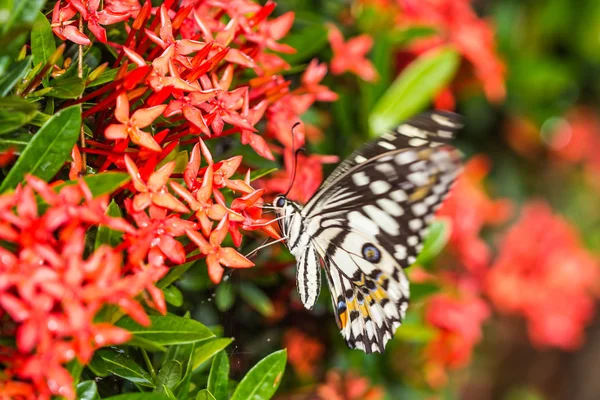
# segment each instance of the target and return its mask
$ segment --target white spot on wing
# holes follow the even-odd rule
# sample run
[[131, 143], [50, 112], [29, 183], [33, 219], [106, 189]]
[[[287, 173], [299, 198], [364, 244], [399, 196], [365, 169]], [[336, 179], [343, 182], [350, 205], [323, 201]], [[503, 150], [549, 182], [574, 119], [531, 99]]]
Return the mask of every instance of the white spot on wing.
[[384, 199], [378, 199], [376, 202], [379, 207], [389, 214], [395, 217], [398, 217], [404, 214], [404, 210], [403, 209], [398, 203], [386, 198], [382, 198]]
[[405, 191], [401, 189], [399, 189], [390, 193], [390, 195], [391, 199], [397, 202], [402, 202], [407, 200], [407, 196]]
[[420, 129], [408, 124], [403, 124], [398, 127], [397, 131], [401, 134], [410, 137], [422, 138], [426, 138], [427, 136], [426, 132], [421, 130]]
[[422, 203], [415, 203], [414, 205], [413, 203], [412, 209], [413, 213], [417, 216], [421, 216], [426, 214], [427, 212], [427, 207]]
[[424, 145], [428, 143], [428, 141], [423, 139], [417, 138], [413, 138], [408, 141], [409, 145], [415, 147]]
[[378, 145], [386, 149], [391, 150], [395, 150], [396, 148], [394, 145], [386, 141], [377, 141]]
[[363, 207], [364, 211], [366, 212], [370, 219], [376, 222], [379, 227], [387, 233], [395, 236], [400, 233], [400, 228], [397, 222], [388, 214], [382, 210], [375, 206], [370, 204]]
[[412, 183], [417, 186], [423, 186], [427, 184], [428, 182], [428, 175], [427, 173], [422, 171], [417, 171], [419, 172], [413, 172], [407, 175], [407, 179]]
[[380, 231], [379, 226], [375, 222], [371, 220], [361, 213], [357, 211], [353, 211], [348, 214], [349, 226], [352, 228], [370, 235], [377, 235]]
[[458, 126], [457, 125], [450, 121], [449, 118], [443, 116], [438, 114], [432, 114], [431, 116], [432, 120], [439, 124], [440, 125], [449, 127], [453, 128]]
[[357, 155], [354, 159], [356, 163], [360, 163], [359, 164], [364, 162], [367, 161], [367, 157], [366, 159], [365, 157], [361, 155]]
[[423, 223], [420, 219], [416, 218], [409, 221], [409, 228], [413, 231], [417, 231], [422, 227]]
[[396, 172], [393, 166], [388, 163], [378, 163], [375, 167], [375, 169], [384, 174], [388, 177], [390, 178], [394, 178], [396, 176]]
[[405, 246], [398, 244], [394, 246], [395, 254], [394, 252], [394, 257], [397, 259], [405, 259], [407, 255], [407, 250]]
[[380, 181], [375, 181], [370, 184], [369, 187], [373, 194], [378, 195], [385, 193], [391, 188], [391, 186], [388, 182], [379, 180]]
[[408, 245], [412, 246], [416, 246], [419, 242], [419, 240], [417, 236], [409, 236], [407, 240]]
[[418, 159], [418, 156], [416, 152], [412, 150], [407, 150], [402, 152], [395, 156], [395, 162], [400, 165], [404, 165], [412, 162]]
[[360, 171], [360, 172], [355, 173], [352, 175], [352, 179], [354, 183], [358, 186], [362, 186], [367, 185], [370, 181], [369, 177], [366, 175], [364, 171]]

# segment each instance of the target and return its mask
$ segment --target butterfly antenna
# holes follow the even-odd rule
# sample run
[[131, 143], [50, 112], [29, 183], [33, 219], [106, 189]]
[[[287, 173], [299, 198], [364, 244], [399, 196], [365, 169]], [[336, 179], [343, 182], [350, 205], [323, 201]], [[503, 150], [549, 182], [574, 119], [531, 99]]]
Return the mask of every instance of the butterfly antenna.
[[300, 122], [296, 122], [292, 128], [292, 148], [294, 156], [294, 162], [293, 166], [292, 175], [289, 186], [284, 196], [287, 197], [293, 186], [295, 180], [297, 167], [298, 156], [299, 152], [304, 151], [304, 148], [295, 149], [295, 130], [298, 125], [300, 125]]

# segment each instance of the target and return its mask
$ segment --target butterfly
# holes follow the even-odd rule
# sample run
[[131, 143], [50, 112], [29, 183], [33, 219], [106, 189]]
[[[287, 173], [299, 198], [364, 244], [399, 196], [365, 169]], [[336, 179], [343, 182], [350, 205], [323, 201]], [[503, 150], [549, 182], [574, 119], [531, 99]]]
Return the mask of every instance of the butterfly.
[[342, 335], [350, 347], [362, 350], [367, 353], [382, 352], [404, 319], [409, 300], [409, 282], [403, 269], [413, 264], [422, 248], [427, 229], [461, 168], [461, 153], [450, 144], [456, 133], [463, 125], [458, 114], [436, 111], [421, 114], [401, 124], [392, 132], [387, 132], [353, 153], [338, 166], [304, 207], [282, 195], [277, 196], [272, 203], [286, 245], [297, 261], [297, 290], [303, 305], [312, 310], [320, 293], [321, 281], [321, 267], [325, 270], [337, 323]]

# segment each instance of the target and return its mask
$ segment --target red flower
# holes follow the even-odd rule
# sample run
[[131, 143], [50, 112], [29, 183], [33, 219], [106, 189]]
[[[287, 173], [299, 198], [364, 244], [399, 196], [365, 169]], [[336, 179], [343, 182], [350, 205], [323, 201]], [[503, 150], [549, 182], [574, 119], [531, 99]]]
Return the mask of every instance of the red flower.
[[186, 231], [187, 236], [198, 246], [202, 254], [206, 255], [209, 277], [215, 283], [220, 283], [224, 270], [222, 266], [234, 268], [247, 268], [255, 265], [232, 248], [224, 248], [220, 246], [228, 232], [228, 216], [226, 215], [215, 229], [211, 232], [208, 242], [201, 233], [190, 230]]
[[122, 124], [113, 124], [108, 127], [105, 132], [106, 138], [112, 140], [125, 139], [130, 138], [132, 142], [138, 145], [157, 152], [163, 150], [150, 133], [141, 130], [149, 125], [164, 112], [167, 106], [162, 105], [136, 110], [130, 118], [129, 105], [129, 101], [126, 93], [122, 93], [117, 98], [115, 113], [115, 118]]
[[53, 32], [62, 40], [70, 40], [75, 43], [81, 45], [89, 45], [91, 42], [86, 35], [81, 32], [76, 26], [77, 22], [76, 20], [71, 20], [78, 11], [70, 4], [63, 8], [60, 7], [61, 1], [57, 1], [53, 9], [52, 18], [52, 24], [51, 24]]
[[211, 98], [213, 98], [218, 93], [213, 90], [206, 91], [194, 91], [185, 96], [181, 93], [175, 92], [173, 94], [176, 99], [171, 101], [164, 112], [165, 117], [170, 117], [174, 115], [183, 114], [184, 118], [191, 123], [203, 133], [209, 137], [211, 133], [202, 112], [197, 108]]
[[575, 230], [559, 216], [555, 215], [545, 203], [538, 202], [527, 205], [523, 210], [521, 217], [507, 234], [502, 243], [498, 257], [491, 269], [486, 284], [487, 292], [498, 309], [503, 312], [523, 315], [529, 321], [529, 333], [532, 340], [536, 345], [559, 347], [565, 349], [575, 349], [582, 344], [585, 325], [592, 319], [595, 306], [595, 301], [591, 294], [599, 277], [597, 260], [584, 249]]
[[115, 13], [114, 8], [98, 11], [100, 4], [100, 0], [69, 0], [69, 4], [79, 12], [87, 23], [87, 25], [90, 30], [101, 43], [107, 43], [106, 30], [99, 25], [108, 25], [123, 21], [129, 18], [129, 14], [123, 14]]
[[367, 53], [369, 52], [373, 44], [373, 39], [369, 35], [365, 34], [353, 38], [344, 43], [344, 38], [338, 28], [335, 25], [329, 24], [329, 41], [334, 55], [331, 61], [331, 70], [333, 74], [338, 75], [348, 71], [353, 73], [365, 80], [370, 82], [375, 81], [378, 77], [377, 72], [371, 62], [365, 58]]
[[127, 169], [132, 179], [133, 186], [137, 192], [133, 199], [133, 211], [140, 211], [152, 206], [183, 213], [189, 212], [189, 209], [173, 195], [169, 193], [166, 185], [175, 167], [175, 161], [166, 164], [158, 170], [150, 175], [146, 183], [141, 179], [140, 174], [134, 162], [126, 154], [125, 161]]

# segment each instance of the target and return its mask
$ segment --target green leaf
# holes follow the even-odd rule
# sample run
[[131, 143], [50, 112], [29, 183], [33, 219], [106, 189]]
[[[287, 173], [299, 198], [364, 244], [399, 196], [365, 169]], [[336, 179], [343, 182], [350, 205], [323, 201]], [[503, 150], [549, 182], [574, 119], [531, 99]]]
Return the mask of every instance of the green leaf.
[[233, 340], [232, 338], [217, 338], [198, 345], [195, 348], [193, 357], [192, 362], [192, 370], [197, 368], [203, 363], [207, 361], [216, 354], [228, 346]]
[[13, 65], [10, 69], [4, 76], [0, 77], [0, 97], [3, 97], [7, 95], [19, 81], [21, 81], [26, 74], [29, 69], [30, 65], [31, 57], [29, 56], [24, 59], [19, 61]]
[[129, 317], [125, 317], [118, 321], [116, 325], [133, 333], [135, 337], [138, 337], [160, 345], [168, 345], [190, 343], [201, 341], [214, 337], [213, 333], [201, 323], [197, 321], [173, 315], [165, 316], [150, 316], [151, 324], [149, 327], [144, 327], [138, 324]]
[[168, 360], [161, 368], [158, 374], [156, 382], [157, 387], [159, 391], [163, 391], [163, 388], [171, 389], [175, 388], [180, 381], [182, 376], [182, 363], [176, 360]]
[[287, 356], [286, 350], [280, 350], [269, 355], [256, 364], [243, 378], [232, 395], [231, 400], [265, 400], [269, 399], [273, 396], [280, 384], [285, 368]]
[[421, 265], [427, 265], [439, 255], [446, 245], [450, 237], [451, 231], [449, 227], [449, 222], [442, 220], [435, 220], [430, 226], [426, 237], [424, 241], [424, 246], [415, 263]]
[[[2, 5], [3, 13], [0, 17], [0, 54], [9, 54], [16, 55], [24, 44], [28, 37], [29, 30], [43, 6], [46, 0], [15, 0], [7, 2], [6, 1]], [[5, 14], [10, 6], [12, 3], [12, 10]]]
[[182, 362], [183, 369], [185, 373], [175, 392], [176, 398], [184, 400], [188, 398], [192, 373], [192, 358], [194, 353], [195, 343], [194, 343], [170, 347], [167, 356], [173, 359], [177, 359]]
[[232, 287], [231, 283], [227, 281], [223, 281], [216, 287], [215, 294], [215, 304], [218, 310], [222, 312], [226, 311], [231, 308], [234, 303], [235, 299], [235, 294]]
[[94, 374], [101, 377], [105, 377], [109, 375], [108, 367], [103, 358], [96, 352], [93, 356], [90, 362], [87, 366]]
[[180, 307], [183, 303], [183, 296], [181, 292], [176, 286], [172, 285], [162, 289], [162, 290], [164, 294], [165, 300], [168, 303], [176, 307]]
[[0, 152], [5, 151], [11, 148], [14, 149], [17, 154], [20, 154], [26, 147], [30, 141], [33, 137], [33, 135], [26, 133], [15, 133], [15, 134], [0, 136]]
[[6, 110], [0, 109], [0, 135], [13, 132], [22, 126], [28, 123], [33, 117], [34, 113], [26, 113], [13, 110]]
[[211, 394], [209, 390], [205, 389], [202, 389], [202, 390], [198, 392], [196, 396], [196, 400], [216, 400], [216, 398]]
[[22, 24], [26, 24], [30, 25], [35, 21], [38, 14], [45, 2], [45, 0], [12, 0], [13, 7], [7, 19], [0, 25], [3, 33], [7, 32], [10, 29]]
[[50, 82], [51, 90], [46, 94], [49, 96], [61, 99], [76, 99], [82, 94], [85, 87], [85, 84], [83, 79], [77, 76], [71, 76], [65, 77], [61, 76], [51, 81]]
[[83, 371], [83, 365], [79, 362], [77, 358], [70, 360], [66, 365], [66, 368], [71, 376], [72, 376], [74, 381], [78, 382], [80, 378]]
[[[104, 244], [110, 245], [112, 247], [116, 247], [120, 243], [123, 233], [118, 231], [113, 230], [105, 226], [102, 225], [98, 227], [98, 231], [96, 236], [95, 247], [96, 249]], [[113, 199], [110, 203], [106, 210], [105, 214], [112, 217], [123, 217], [120, 208]]]
[[115, 375], [140, 385], [153, 388], [155, 387], [151, 375], [138, 364], [122, 350], [110, 349], [101, 349], [96, 353], [102, 358], [106, 365], [109, 372]]
[[165, 276], [157, 283], [157, 287], [162, 289], [169, 286], [185, 273], [194, 263], [193, 261], [171, 268], [170, 269], [166, 276]]
[[221, 351], [214, 356], [212, 363], [208, 379], [207, 388], [214, 396], [216, 400], [228, 400], [229, 376], [230, 365], [226, 351]]
[[[105, 194], [109, 194], [121, 187], [130, 180], [130, 176], [126, 173], [118, 172], [105, 172], [97, 174], [88, 175], [83, 178], [90, 189], [94, 198]], [[69, 181], [56, 186], [54, 190], [58, 191], [66, 186], [77, 184], [77, 181]]]
[[89, 381], [84, 381], [77, 384], [76, 389], [77, 400], [101, 400], [100, 396], [98, 393], [96, 382], [91, 380], [87, 380]]
[[51, 25], [45, 15], [39, 12], [33, 26], [31, 33], [31, 48], [33, 64], [36, 65], [41, 64], [46, 65], [51, 55], [56, 51], [56, 47]]
[[77, 105], [66, 108], [60, 111], [47, 121], [35, 135], [8, 174], [0, 186], [0, 193], [13, 188], [24, 179], [26, 174], [31, 174], [48, 181], [61, 169], [65, 161], [69, 159], [72, 149], [78, 138], [81, 125], [81, 108]]
[[460, 59], [458, 53], [450, 46], [423, 54], [406, 68], [374, 106], [369, 119], [370, 136], [374, 137], [389, 129], [393, 128], [400, 122], [415, 114], [426, 106], [452, 79], [458, 67]]
[[249, 283], [245, 283], [240, 286], [240, 294], [245, 301], [253, 308], [261, 314], [266, 317], [272, 316], [274, 312], [274, 307], [270, 299], [261, 289], [254, 285]]
[[411, 302], [416, 303], [416, 302], [434, 294], [440, 291], [439, 286], [431, 283], [412, 283], [410, 287], [410, 296]]
[[141, 393], [133, 393], [123, 394], [103, 399], [105, 400], [170, 400], [169, 397], [164, 394], [160, 393], [152, 393], [145, 392]]

